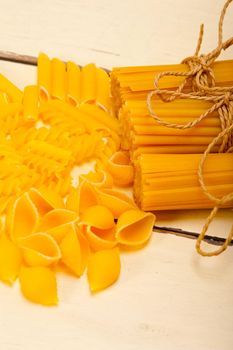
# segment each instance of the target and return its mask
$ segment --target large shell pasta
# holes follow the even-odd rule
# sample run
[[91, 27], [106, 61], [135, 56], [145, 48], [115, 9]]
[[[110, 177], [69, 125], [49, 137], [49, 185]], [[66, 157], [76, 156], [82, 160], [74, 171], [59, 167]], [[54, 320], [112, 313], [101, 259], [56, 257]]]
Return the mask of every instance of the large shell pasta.
[[11, 239], [15, 242], [21, 238], [26, 236], [35, 232], [38, 225], [39, 219], [39, 214], [28, 193], [25, 193], [14, 201], [10, 206], [7, 213], [6, 220], [6, 225], [8, 233]]
[[35, 188], [31, 188], [28, 193], [31, 199], [35, 205], [38, 211], [42, 216], [48, 212], [54, 209], [59, 208], [64, 208], [64, 203], [62, 199], [56, 192], [49, 190], [43, 187], [39, 189]]
[[118, 151], [111, 156], [108, 162], [108, 164], [107, 168], [114, 180], [114, 181], [117, 185], [124, 186], [128, 186], [132, 184], [133, 183], [134, 175], [134, 171], [133, 167], [130, 163], [129, 155], [125, 152], [121, 151]]
[[16, 279], [18, 276], [20, 270], [21, 264], [22, 259], [20, 249], [3, 233], [4, 234], [0, 234], [0, 280], [8, 284], [13, 284], [13, 283]]
[[48, 232], [58, 243], [64, 237], [69, 229], [69, 225], [73, 224], [78, 218], [76, 213], [67, 209], [53, 209], [43, 216], [40, 223], [39, 230], [42, 232]]
[[90, 207], [85, 210], [81, 216], [80, 226], [81, 224], [88, 225], [96, 227], [96, 228], [105, 230], [110, 229], [114, 226], [114, 217], [110, 210], [103, 206], [99, 205], [95, 205]]
[[136, 206], [132, 199], [127, 195], [119, 191], [111, 189], [102, 189], [97, 192], [98, 193], [99, 203], [107, 208], [111, 211], [115, 218], [117, 218], [123, 213], [127, 210], [131, 209], [136, 207]]
[[47, 267], [22, 267], [20, 273], [19, 277], [21, 289], [22, 292], [25, 297], [32, 302], [48, 306], [57, 305], [58, 301], [57, 290], [57, 286], [55, 274], [52, 270]]
[[112, 176], [106, 171], [100, 170], [96, 172], [94, 172], [92, 171], [87, 174], [79, 176], [80, 180], [84, 180], [87, 181], [96, 187], [101, 188], [111, 188], [113, 185], [113, 180]]
[[61, 242], [60, 247], [62, 255], [62, 261], [76, 276], [80, 277], [84, 272], [87, 265], [89, 254], [89, 247], [88, 243], [86, 239], [80, 231], [75, 229], [74, 225], [71, 225], [65, 236]]
[[94, 226], [87, 225], [84, 229], [85, 235], [87, 238], [90, 246], [93, 251], [103, 250], [106, 249], [110, 249], [116, 246], [118, 242], [117, 241], [115, 237], [115, 233], [116, 231], [115, 224], [112, 228], [106, 229], [101, 229]]
[[155, 215], [151, 213], [146, 213], [137, 209], [132, 209], [123, 213], [118, 219], [116, 231], [116, 238], [119, 243], [127, 245], [140, 245], [146, 242], [150, 238], [155, 220]]
[[77, 189], [75, 189], [71, 190], [70, 194], [67, 199], [67, 209], [72, 210], [76, 212], [80, 215], [81, 214], [87, 209], [92, 206], [99, 204], [99, 201], [97, 193], [93, 185], [87, 181], [83, 180], [84, 181], [81, 181]]
[[120, 257], [118, 248], [112, 248], [114, 249], [102, 250], [97, 252], [91, 255], [88, 265], [88, 279], [90, 288], [92, 292], [96, 292], [106, 288], [113, 284], [118, 278], [120, 273]]
[[47, 233], [39, 232], [27, 236], [20, 240], [19, 245], [22, 251], [23, 257], [26, 263], [30, 266], [46, 266], [57, 263], [61, 259], [61, 254], [60, 249], [56, 241]]

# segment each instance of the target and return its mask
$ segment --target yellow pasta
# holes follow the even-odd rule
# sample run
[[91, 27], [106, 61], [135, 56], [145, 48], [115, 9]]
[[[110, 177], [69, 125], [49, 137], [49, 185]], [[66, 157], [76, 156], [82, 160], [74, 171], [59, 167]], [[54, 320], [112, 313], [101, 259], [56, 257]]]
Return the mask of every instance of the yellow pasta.
[[10, 102], [8, 96], [7, 98], [7, 93], [2, 91], [0, 91], [0, 104], [1, 106], [6, 104]]
[[106, 249], [114, 247], [117, 243], [115, 239], [115, 227], [114, 218], [110, 210], [103, 206], [96, 205], [88, 208], [81, 216], [78, 226], [83, 232], [87, 238], [89, 242], [90, 246], [93, 250], [97, 250]]
[[39, 90], [39, 94], [40, 98], [42, 101], [46, 101], [50, 98], [51, 94], [51, 76], [52, 78], [51, 71], [51, 63], [49, 58], [46, 54], [42, 53], [40, 53], [38, 57], [37, 81]]
[[113, 180], [112, 176], [106, 171], [100, 170], [96, 172], [89, 172], [88, 174], [82, 175], [79, 176], [80, 180], [83, 181], [81, 180], [87, 181], [96, 187], [101, 188], [111, 188], [113, 185]]
[[113, 284], [118, 278], [120, 273], [120, 259], [119, 252], [118, 248], [112, 248], [114, 249], [102, 250], [97, 252], [91, 255], [88, 264], [88, 279], [91, 291], [96, 292], [106, 288]]
[[95, 101], [96, 93], [96, 66], [93, 64], [88, 64], [82, 68], [81, 75], [82, 88], [81, 89], [81, 99], [82, 103], [93, 102]]
[[19, 239], [35, 232], [38, 225], [39, 217], [38, 211], [30, 198], [28, 193], [25, 193], [14, 201], [8, 209], [6, 219], [6, 225], [8, 233], [13, 242], [17, 242]]
[[98, 192], [99, 203], [109, 209], [112, 213], [115, 218], [117, 218], [123, 213], [127, 210], [137, 207], [136, 206], [134, 202], [130, 197], [123, 193], [119, 191], [111, 189], [101, 189], [103, 190], [98, 190], [97, 194]]
[[106, 111], [110, 111], [111, 109], [110, 90], [110, 82], [109, 75], [103, 69], [99, 68], [98, 67], [96, 71], [97, 81], [96, 101], [96, 104], [101, 108]]
[[20, 273], [19, 278], [20, 282], [21, 290], [24, 296], [29, 300], [36, 303], [49, 306], [52, 305], [57, 305], [58, 301], [57, 292], [57, 287], [55, 273], [47, 267], [40, 267], [22, 267]]
[[72, 62], [67, 62], [67, 68], [66, 66], [67, 72], [67, 100], [71, 105], [76, 106], [80, 103], [81, 99], [81, 74], [79, 66]]
[[58, 59], [54, 58], [51, 62], [51, 94], [52, 98], [55, 98], [60, 100], [65, 101], [66, 95], [66, 67], [65, 63]]
[[95, 205], [86, 209], [81, 216], [81, 221], [78, 225], [88, 225], [96, 227], [96, 228], [105, 230], [110, 229], [114, 226], [114, 219], [113, 215], [109, 209], [108, 209], [104, 206], [99, 205]]
[[82, 214], [84, 212], [90, 207], [99, 204], [99, 202], [97, 194], [95, 189], [91, 184], [86, 181], [81, 181], [77, 189], [73, 189], [67, 199], [67, 203], [66, 204], [68, 209], [78, 213], [78, 214]]
[[75, 222], [77, 219], [77, 215], [75, 212], [65, 209], [61, 209], [57, 208], [59, 209], [54, 209], [50, 211], [42, 217], [39, 227], [40, 231], [48, 231], [54, 228], [55, 227], [69, 223]]
[[4, 93], [8, 96], [10, 102], [12, 102], [21, 103], [23, 95], [21, 90], [20, 90], [11, 82], [5, 77], [1, 74], [0, 75], [0, 91]]
[[79, 230], [75, 230], [74, 225], [71, 225], [68, 231], [63, 239], [60, 244], [61, 251], [62, 255], [62, 261], [76, 276], [80, 277], [84, 272], [87, 265], [89, 254], [89, 246], [87, 241], [83, 234]]
[[22, 105], [19, 103], [8, 103], [10, 104], [5, 104], [1, 106], [0, 113], [0, 120], [1, 130], [4, 134], [5, 135], [11, 135], [14, 130], [21, 126], [24, 122], [23, 117], [21, 113], [22, 109]]
[[3, 232], [0, 236], [0, 280], [8, 284], [12, 285], [18, 276], [20, 269], [22, 259], [21, 255], [20, 250]]
[[155, 220], [155, 215], [151, 213], [145, 213], [137, 209], [131, 209], [131, 210], [124, 212], [118, 219], [116, 230], [116, 238], [119, 243], [127, 245], [140, 245], [148, 241], [151, 235], [153, 228]]
[[[23, 93], [4, 77], [0, 76], [0, 213], [4, 217], [0, 222], [0, 279], [11, 284], [19, 276], [22, 292], [28, 300], [44, 305], [54, 305], [58, 303], [55, 271], [65, 265], [75, 276], [81, 277], [88, 265], [88, 278], [91, 290], [96, 291], [106, 288], [118, 279], [120, 271], [120, 260], [117, 244], [138, 244], [149, 236], [150, 214], [141, 214], [135, 217], [132, 213], [139, 212], [133, 200], [127, 195], [119, 190], [114, 189], [114, 184], [121, 187], [131, 185], [134, 174], [128, 154], [121, 150], [121, 142], [122, 126], [112, 113], [109, 75], [102, 69], [90, 64], [81, 69], [73, 62], [64, 63], [56, 58], [50, 60], [48, 56], [42, 53], [38, 56], [37, 85], [26, 86]], [[77, 178], [76, 171], [79, 165], [92, 159], [94, 170]], [[138, 123], [136, 132], [144, 132], [146, 125]], [[136, 226], [142, 227], [144, 222], [144, 229], [141, 238], [137, 232]], [[207, 128], [214, 123], [210, 121], [203, 127]], [[133, 230], [136, 232], [135, 236], [126, 233]], [[128, 219], [123, 219], [126, 211]], [[219, 124], [212, 127], [219, 128]]]
[[89, 225], [86, 225], [88, 226], [82, 228], [83, 231], [88, 240], [91, 249], [94, 251], [109, 249], [110, 249], [116, 246], [118, 242], [117, 241], [115, 237], [115, 231], [116, 233], [115, 224], [112, 228], [106, 229], [101, 229], [97, 227]]
[[132, 164], [130, 164], [130, 160], [128, 155], [126, 152], [118, 151], [111, 156], [108, 162], [108, 170], [112, 176], [115, 183], [116, 184], [122, 186], [128, 186], [132, 184], [134, 179], [134, 170]]
[[19, 244], [20, 248], [21, 248], [24, 260], [29, 266], [46, 266], [57, 263], [61, 259], [61, 254], [60, 249], [56, 241], [49, 234], [41, 232], [37, 232], [39, 233], [34, 233], [20, 239]]
[[61, 197], [54, 192], [55, 191], [49, 191], [47, 188], [43, 187], [39, 189], [39, 190], [35, 188], [31, 188], [29, 191], [29, 195], [32, 201], [36, 207], [38, 211], [42, 216], [53, 209], [60, 208], [64, 208], [64, 203]]
[[23, 110], [24, 120], [27, 121], [34, 120], [32, 121], [37, 121], [38, 117], [38, 112], [39, 94], [38, 87], [36, 86], [28, 86], [24, 88], [23, 103]]

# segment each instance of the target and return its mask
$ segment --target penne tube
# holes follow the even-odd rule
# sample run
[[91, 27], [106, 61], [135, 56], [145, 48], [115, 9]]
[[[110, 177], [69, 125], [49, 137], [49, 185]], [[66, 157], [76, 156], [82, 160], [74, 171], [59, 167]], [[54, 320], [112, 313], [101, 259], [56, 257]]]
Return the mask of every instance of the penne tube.
[[36, 121], [38, 118], [38, 114], [39, 104], [38, 106], [39, 100], [39, 91], [37, 86], [28, 86], [24, 88], [23, 103], [23, 108], [24, 120], [32, 120]]
[[65, 63], [58, 59], [54, 58], [51, 62], [51, 96], [52, 98], [60, 100], [65, 101], [66, 95], [66, 67]]
[[46, 54], [42, 53], [40, 53], [38, 57], [38, 62], [37, 77], [37, 81], [39, 89], [39, 96], [42, 101], [46, 101], [50, 98], [51, 94], [51, 81], [52, 77], [51, 70], [51, 63], [49, 58]]
[[71, 105], [76, 106], [80, 103], [81, 99], [81, 72], [79, 66], [72, 62], [67, 62], [67, 67], [66, 65], [67, 73], [67, 100]]
[[11, 82], [5, 77], [1, 74], [0, 75], [0, 91], [7, 96], [7, 100], [10, 102], [21, 103], [22, 101], [23, 94], [21, 90], [19, 89]]

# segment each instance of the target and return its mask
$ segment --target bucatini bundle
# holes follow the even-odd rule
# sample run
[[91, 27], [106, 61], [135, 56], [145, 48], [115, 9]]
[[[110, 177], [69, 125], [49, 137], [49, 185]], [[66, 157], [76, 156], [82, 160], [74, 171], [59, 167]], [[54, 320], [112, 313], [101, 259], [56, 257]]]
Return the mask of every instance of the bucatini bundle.
[[[136, 161], [134, 189], [136, 203], [145, 211], [164, 210], [213, 208], [213, 203], [205, 194], [202, 189], [198, 180], [198, 166], [201, 158], [200, 154], [142, 154]], [[210, 193], [220, 198], [225, 195], [233, 191], [233, 154], [226, 154], [210, 154], [204, 168], [204, 175], [205, 183]], [[224, 207], [231, 207], [233, 202], [229, 202]]]
[[[221, 132], [221, 125], [217, 110], [212, 112], [197, 125], [191, 128], [184, 129], [170, 128], [161, 125], [150, 115], [146, 101], [149, 90], [153, 90], [153, 80], [156, 74], [163, 72], [164, 70], [183, 71], [187, 70], [187, 65], [182, 65], [119, 68], [113, 69], [112, 76], [112, 92], [115, 109], [118, 114], [121, 125], [122, 135], [122, 147], [130, 152], [133, 162], [140, 154], [185, 153], [203, 153], [207, 146]], [[170, 123], [183, 125], [191, 122], [197, 118], [212, 106], [211, 102], [200, 100], [177, 99], [168, 103], [161, 100], [158, 96], [154, 96], [152, 102], [153, 109], [160, 119]], [[216, 86], [229, 86], [233, 84], [233, 60], [215, 62], [213, 66], [213, 70], [216, 80]], [[171, 90], [178, 87], [184, 78], [172, 76], [173, 77], [164, 77], [159, 83], [160, 89], [165, 88]], [[210, 151], [218, 152], [218, 144]], [[191, 86], [187, 84], [186, 89], [188, 90]]]

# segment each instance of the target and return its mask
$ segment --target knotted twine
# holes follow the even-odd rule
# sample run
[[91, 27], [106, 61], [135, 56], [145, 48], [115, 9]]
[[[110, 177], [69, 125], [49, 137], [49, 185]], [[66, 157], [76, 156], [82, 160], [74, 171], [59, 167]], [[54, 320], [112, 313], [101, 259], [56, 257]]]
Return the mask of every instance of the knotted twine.
[[[210, 225], [217, 214], [219, 208], [225, 204], [233, 202], [233, 192], [219, 198], [211, 194], [208, 190], [205, 184], [203, 173], [204, 164], [207, 159], [208, 155], [216, 144], [221, 141], [219, 152], [233, 152], [233, 86], [227, 87], [219, 87], [215, 85], [215, 77], [211, 66], [222, 51], [233, 45], [233, 36], [223, 43], [223, 23], [226, 11], [232, 0], [227, 0], [221, 12], [218, 27], [218, 45], [214, 50], [207, 54], [199, 54], [203, 38], [204, 28], [203, 23], [201, 26], [197, 47], [194, 55], [186, 58], [181, 62], [188, 65], [189, 69], [187, 72], [180, 72], [168, 71], [162, 72], [156, 76], [154, 81], [155, 89], [148, 94], [147, 99], [147, 107], [150, 114], [160, 125], [177, 129], [190, 129], [197, 125], [212, 112], [217, 111], [220, 121], [222, 130], [211, 142], [203, 154], [199, 163], [198, 170], [198, 181], [205, 195], [214, 203], [214, 207], [208, 217], [196, 242], [196, 251], [203, 256], [213, 256], [221, 254], [225, 250], [232, 239], [233, 235], [233, 225], [224, 243], [216, 250], [209, 252], [202, 249], [201, 244]], [[152, 107], [152, 96], [157, 95], [165, 102], [170, 102], [178, 98], [209, 101], [213, 103], [211, 107], [196, 119], [186, 124], [174, 124], [160, 119], [155, 113]], [[166, 76], [186, 77], [176, 90], [159, 89], [159, 80]], [[185, 87], [191, 82], [191, 92], [184, 92]]]

